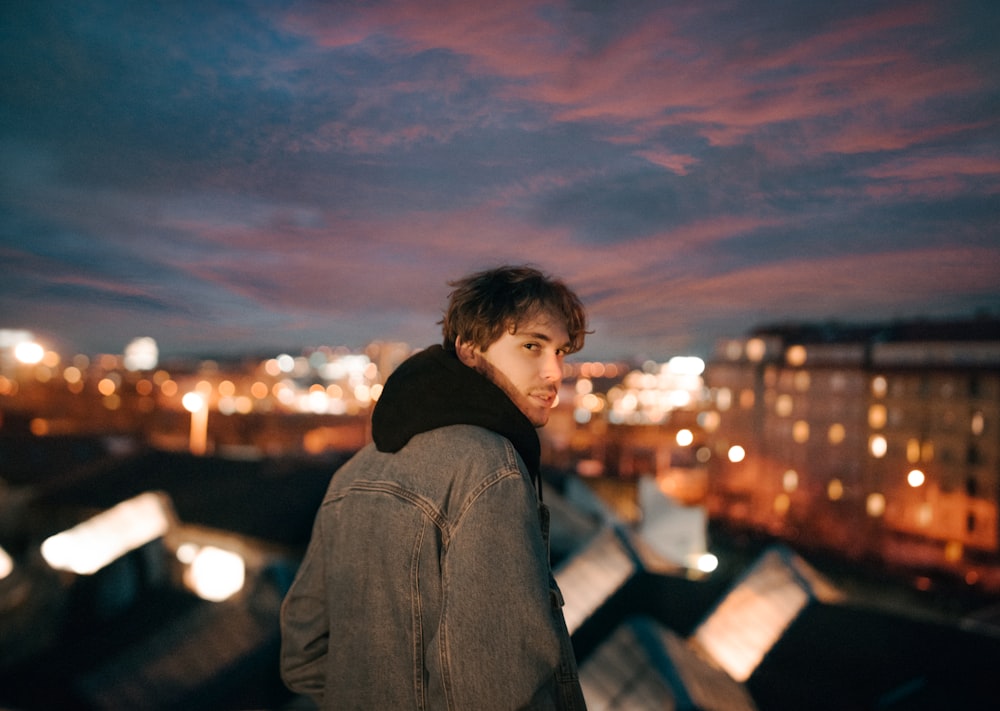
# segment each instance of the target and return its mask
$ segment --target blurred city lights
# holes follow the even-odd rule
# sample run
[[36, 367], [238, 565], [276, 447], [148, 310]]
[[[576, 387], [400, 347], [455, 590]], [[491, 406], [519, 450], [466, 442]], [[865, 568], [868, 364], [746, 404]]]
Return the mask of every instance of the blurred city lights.
[[26, 365], [34, 365], [41, 362], [45, 354], [44, 348], [38, 343], [31, 341], [23, 341], [14, 346], [14, 355], [17, 361]]
[[667, 369], [671, 374], [694, 376], [701, 375], [705, 369], [705, 363], [702, 358], [694, 356], [676, 356], [669, 359], [667, 365]]
[[125, 348], [123, 359], [124, 367], [130, 371], [141, 371], [154, 370], [157, 366], [159, 354], [157, 343], [152, 337], [141, 337], [132, 340]]
[[0, 546], [0, 581], [1, 581], [8, 577], [13, 571], [14, 564], [12, 558], [2, 546]]
[[200, 393], [193, 391], [183, 394], [182, 401], [183, 408], [191, 413], [194, 413], [204, 409], [206, 405], [205, 399]]
[[793, 345], [786, 350], [786, 361], [789, 366], [796, 367], [804, 365], [807, 359], [807, 352], [805, 347], [801, 345]]
[[707, 552], [696, 556], [693, 567], [699, 571], [705, 573], [709, 573], [713, 572], [717, 569], [719, 562], [717, 556]]
[[155, 493], [147, 492], [117, 505], [69, 529], [48, 538], [42, 543], [41, 552], [44, 559], [53, 569], [70, 571], [79, 574], [92, 574], [130, 551], [164, 535], [170, 527], [171, 517], [163, 498]]
[[208, 405], [205, 395], [197, 391], [191, 391], [184, 394], [182, 398], [182, 405], [191, 415], [189, 442], [189, 448], [192, 454], [199, 456], [204, 455], [207, 450]]
[[246, 572], [244, 559], [239, 554], [213, 546], [194, 548], [190, 544], [178, 550], [178, 559], [190, 561], [183, 577], [185, 585], [201, 598], [209, 601], [218, 602], [224, 601], [242, 590], [245, 582]]
[[886, 508], [886, 501], [884, 495], [876, 492], [869, 495], [866, 500], [866, 511], [870, 517], [875, 518], [881, 517], [884, 513]]

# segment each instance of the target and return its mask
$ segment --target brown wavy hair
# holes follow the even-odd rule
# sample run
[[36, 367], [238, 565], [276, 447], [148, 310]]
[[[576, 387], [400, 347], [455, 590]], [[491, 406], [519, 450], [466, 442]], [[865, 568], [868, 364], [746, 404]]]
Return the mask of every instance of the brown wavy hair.
[[569, 352], [576, 352], [583, 348], [587, 327], [586, 313], [580, 299], [563, 282], [547, 275], [532, 267], [507, 265], [475, 273], [447, 284], [453, 288], [442, 322], [443, 348], [453, 351], [457, 337], [475, 345], [483, 351], [507, 332], [515, 334], [519, 327], [542, 314], [548, 314], [563, 321], [569, 337]]

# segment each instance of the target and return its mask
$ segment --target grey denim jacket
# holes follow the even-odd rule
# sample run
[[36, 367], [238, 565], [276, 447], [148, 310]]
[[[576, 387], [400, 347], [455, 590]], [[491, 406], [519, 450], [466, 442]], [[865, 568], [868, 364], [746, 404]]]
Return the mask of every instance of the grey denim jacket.
[[281, 609], [281, 674], [290, 689], [311, 696], [322, 709], [436, 709], [488, 711], [492, 709], [585, 709], [576, 663], [562, 613], [562, 598], [549, 568], [546, 518], [523, 462], [507, 438], [472, 425], [453, 425], [417, 435], [398, 453], [382, 453], [369, 444], [335, 474], [317, 515], [309, 548]]

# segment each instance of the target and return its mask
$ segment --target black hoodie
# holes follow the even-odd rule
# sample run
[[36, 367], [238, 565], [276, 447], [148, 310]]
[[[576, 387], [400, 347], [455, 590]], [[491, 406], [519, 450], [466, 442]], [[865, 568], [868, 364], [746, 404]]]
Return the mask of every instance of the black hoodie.
[[402, 363], [387, 380], [372, 415], [372, 436], [378, 451], [396, 453], [415, 435], [445, 426], [464, 424], [486, 428], [508, 439], [520, 454], [537, 486], [540, 466], [540, 442], [534, 426], [502, 389], [476, 370], [463, 364], [454, 353], [437, 344], [417, 353]]

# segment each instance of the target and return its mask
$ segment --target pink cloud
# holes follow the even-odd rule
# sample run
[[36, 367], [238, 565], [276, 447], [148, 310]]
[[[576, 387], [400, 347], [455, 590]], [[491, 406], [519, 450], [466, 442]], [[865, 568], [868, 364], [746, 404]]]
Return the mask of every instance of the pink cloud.
[[699, 162], [697, 158], [689, 155], [675, 154], [660, 150], [643, 150], [635, 152], [637, 155], [678, 175], [686, 175], [689, 168]]
[[1000, 159], [987, 155], [927, 154], [895, 159], [867, 169], [863, 174], [873, 180], [865, 185], [865, 192], [871, 197], [879, 199], [904, 197], [909, 199], [926, 198], [940, 199], [947, 196], [992, 195], [1000, 194]]
[[[598, 121], [618, 125], [619, 134], [642, 142], [660, 128], [673, 125], [692, 125], [713, 144], [726, 145], [756, 137], [764, 127], [792, 122], [808, 122], [791, 150], [810, 153], [890, 150], [917, 144], [953, 130], [939, 120], [921, 127], [929, 101], [958, 92], [975, 91], [991, 79], [974, 66], [933, 60], [927, 50], [936, 40], [942, 9], [929, 3], [905, 4], [846, 19], [780, 44], [748, 35], [733, 44], [703, 42], [693, 28], [700, 9], [658, 10], [627, 24], [604, 44], [591, 45], [581, 28], [594, 20], [561, 5], [531, 0], [483, 5], [451, 0], [418, 3], [390, 2], [351, 12], [315, 9], [316, 17], [295, 16], [290, 23], [326, 46], [342, 46], [348, 38], [391, 37], [397, 48], [410, 52], [442, 48], [466, 59], [469, 71], [509, 80], [500, 90], [504, 96], [548, 105], [558, 121]], [[421, 138], [431, 127], [410, 127], [408, 135], [381, 137], [357, 131], [337, 139], [350, 146], [379, 148]], [[649, 149], [642, 155], [681, 175], [690, 166], [681, 159]]]

